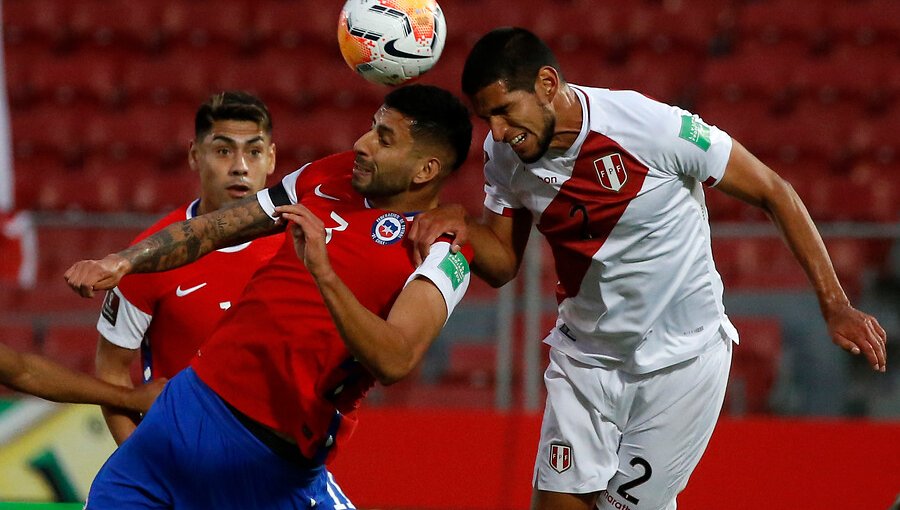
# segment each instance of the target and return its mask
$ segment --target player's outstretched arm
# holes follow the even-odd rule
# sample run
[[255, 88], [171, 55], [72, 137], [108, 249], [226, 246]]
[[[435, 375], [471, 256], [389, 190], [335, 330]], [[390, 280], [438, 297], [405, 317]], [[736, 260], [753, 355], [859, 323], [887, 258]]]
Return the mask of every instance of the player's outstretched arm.
[[87, 260], [78, 262], [68, 269], [64, 276], [70, 287], [84, 297], [92, 297], [95, 290], [104, 290], [114, 288], [126, 274], [164, 271], [185, 265], [216, 249], [234, 245], [277, 232], [284, 227], [278, 221], [274, 222], [263, 209], [254, 195], [217, 210], [167, 227], [120, 252], [108, 255], [101, 260]]
[[874, 370], [884, 371], [886, 367], [886, 333], [875, 318], [853, 307], [842, 288], [820, 235], [800, 198], [788, 183], [751, 154], [735, 140], [723, 178], [716, 187], [722, 191], [761, 208], [770, 216], [806, 273], [816, 292], [822, 313], [827, 323], [833, 342], [844, 349], [856, 354], [863, 353]]
[[428, 255], [431, 246], [437, 238], [447, 233], [454, 236], [453, 252], [457, 252], [460, 245], [471, 244], [476, 254], [472, 266], [473, 272], [494, 287], [500, 287], [514, 278], [518, 272], [530, 232], [531, 226], [530, 213], [523, 209], [513, 211], [513, 216], [509, 217], [496, 214], [486, 208], [481, 221], [474, 221], [461, 205], [450, 204], [418, 214], [412, 224], [409, 236], [414, 245], [414, 255], [418, 264]]
[[135, 390], [106, 383], [88, 375], [73, 371], [40, 356], [27, 353], [20, 353], [0, 344], [0, 382], [16, 390], [34, 395], [51, 401], [105, 405], [140, 412], [148, 410], [166, 381], [159, 381]]
[[427, 279], [418, 278], [410, 282], [399, 295], [385, 321], [364, 307], [332, 269], [327, 253], [323, 223], [305, 207], [297, 205], [277, 208], [283, 219], [292, 223], [290, 227], [297, 253], [315, 279], [325, 303], [348, 349], [367, 370], [382, 384], [389, 385], [399, 381], [412, 371], [436, 337], [447, 319], [447, 308], [443, 296], [436, 286]]

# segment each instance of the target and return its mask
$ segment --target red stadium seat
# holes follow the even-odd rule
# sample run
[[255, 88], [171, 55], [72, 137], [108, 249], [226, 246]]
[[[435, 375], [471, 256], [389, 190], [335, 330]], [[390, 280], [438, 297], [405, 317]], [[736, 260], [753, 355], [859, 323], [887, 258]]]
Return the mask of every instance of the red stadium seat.
[[[336, 45], [337, 22], [343, 2], [334, 2], [326, 4], [310, 2], [301, 2], [286, 0], [267, 0], [254, 8], [252, 16], [252, 29], [260, 46], [279, 46], [283, 48], [295, 49], [309, 45], [329, 46]], [[297, 20], [304, 20], [298, 24]]]
[[167, 41], [177, 45], [187, 45], [197, 47], [221, 45], [237, 50], [245, 48], [252, 42], [248, 28], [250, 19], [249, 4], [240, 0], [201, 0], [189, 2], [178, 0], [171, 0], [165, 4], [162, 14], [162, 31]]
[[900, 6], [896, 1], [888, 0], [871, 0], [864, 2], [841, 2], [835, 3], [827, 20], [828, 27], [839, 41], [851, 43], [860, 46], [867, 46], [880, 44], [893, 45], [900, 41], [900, 26], [897, 22], [900, 17]]
[[738, 317], [730, 317], [740, 335], [741, 344], [734, 346], [732, 363], [724, 407], [725, 412], [732, 415], [759, 414], [770, 414], [769, 397], [778, 375], [781, 358], [781, 350], [782, 338], [781, 325], [778, 319], [763, 317]]
[[79, 52], [76, 56], [39, 58], [32, 65], [31, 75], [37, 96], [51, 100], [62, 106], [82, 101], [93, 102], [100, 105], [117, 105], [122, 99], [121, 82], [118, 65], [113, 56], [102, 52], [96, 54]]
[[203, 100], [210, 92], [210, 69], [216, 59], [206, 54], [182, 49], [169, 51], [151, 59], [136, 59], [127, 61], [123, 69], [123, 83], [125, 94], [132, 103], [146, 103], [156, 105], [163, 105], [175, 102], [193, 104]]
[[10, 324], [0, 323], [0, 342], [7, 347], [20, 352], [34, 352], [36, 346], [33, 327], [29, 324], [21, 323], [14, 323]]
[[4, 32], [5, 41], [13, 46], [29, 43], [35, 43], [62, 49], [71, 43], [71, 34], [68, 21], [69, 13], [71, 6], [69, 2], [62, 2], [55, 0], [7, 0], [2, 3]]
[[79, 42], [107, 49], [125, 50], [158, 49], [162, 43], [161, 16], [161, 6], [159, 2], [134, 2], [122, 0], [79, 0], [71, 11], [70, 24], [74, 36]]
[[[95, 354], [98, 334], [94, 325], [79, 326], [61, 325], [48, 327], [44, 337], [42, 353], [50, 359], [68, 368], [82, 372], [89, 373], [93, 372]], [[74, 299], [81, 299], [73, 293]]]
[[741, 37], [764, 42], [768, 44], [795, 41], [814, 47], [827, 37], [826, 23], [826, 9], [819, 2], [808, 2], [800, 4], [787, 0], [765, 1], [743, 3], [738, 11], [737, 20], [737, 27]]

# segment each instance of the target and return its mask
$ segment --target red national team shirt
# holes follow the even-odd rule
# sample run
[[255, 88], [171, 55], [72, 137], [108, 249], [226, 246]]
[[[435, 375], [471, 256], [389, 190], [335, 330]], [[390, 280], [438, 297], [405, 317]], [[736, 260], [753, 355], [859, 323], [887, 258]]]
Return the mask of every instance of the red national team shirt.
[[[296, 439], [303, 454], [312, 459], [322, 459], [335, 451], [334, 447], [350, 434], [356, 423], [355, 409], [375, 380], [347, 350], [312, 277], [296, 254], [288, 231], [286, 240], [273, 258], [254, 275], [240, 299], [191, 363], [199, 377], [227, 402], [256, 421]], [[282, 183], [257, 194], [261, 204], [271, 215], [276, 203], [301, 203], [324, 221], [328, 234], [327, 250], [334, 270], [367, 309], [385, 319], [395, 300], [414, 271], [428, 278], [442, 291], [449, 313], [464, 293], [469, 277], [468, 264], [462, 254], [449, 255], [447, 243], [442, 243], [444, 255], [434, 256], [438, 251], [436, 244], [429, 259], [417, 270], [412, 260], [412, 246], [406, 237], [411, 218], [399, 214], [369, 207], [365, 199], [350, 187], [354, 153], [343, 153], [314, 162], [287, 176]]]
[[[99, 332], [113, 344], [130, 349], [141, 348], [145, 381], [155, 377], [170, 378], [187, 366], [201, 344], [208, 338], [223, 315], [236, 301], [252, 274], [274, 254], [283, 240], [283, 236], [272, 236], [213, 252], [195, 262], [167, 272], [130, 274], [123, 278], [118, 287], [108, 292], [97, 327]], [[189, 219], [195, 215], [199, 199], [174, 211], [139, 235], [135, 243], [173, 223]]]

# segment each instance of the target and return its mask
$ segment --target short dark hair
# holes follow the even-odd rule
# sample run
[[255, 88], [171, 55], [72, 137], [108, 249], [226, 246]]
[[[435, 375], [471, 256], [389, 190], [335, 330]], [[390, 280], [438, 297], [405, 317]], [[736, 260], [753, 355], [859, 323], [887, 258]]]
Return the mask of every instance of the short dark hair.
[[432, 142], [443, 145], [451, 150], [453, 158], [451, 169], [455, 170], [461, 166], [468, 155], [472, 134], [472, 126], [468, 109], [458, 98], [446, 90], [428, 85], [414, 84], [395, 89], [385, 96], [384, 105], [399, 112], [414, 121], [410, 129], [414, 141]]
[[535, 80], [540, 69], [545, 66], [553, 67], [562, 78], [562, 73], [554, 53], [540, 38], [526, 29], [515, 27], [503, 27], [492, 30], [477, 41], [467, 57], [462, 74], [462, 89], [465, 94], [471, 97], [484, 88], [500, 80], [505, 83], [507, 91], [523, 90], [533, 92]]
[[213, 123], [217, 121], [227, 120], [250, 121], [256, 123], [267, 135], [271, 136], [273, 125], [270, 113], [266, 105], [260, 98], [243, 91], [224, 91], [212, 95], [200, 106], [196, 113], [195, 120], [195, 135], [198, 140], [202, 139], [211, 131]]

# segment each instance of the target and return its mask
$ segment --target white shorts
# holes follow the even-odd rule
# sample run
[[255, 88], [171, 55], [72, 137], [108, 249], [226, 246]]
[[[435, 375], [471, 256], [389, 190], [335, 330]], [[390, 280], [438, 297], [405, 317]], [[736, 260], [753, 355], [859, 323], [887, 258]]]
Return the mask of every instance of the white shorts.
[[597, 505], [599, 509], [632, 510], [674, 510], [676, 496], [686, 485], [709, 441], [722, 406], [731, 362], [732, 342], [725, 337], [698, 357], [648, 374], [637, 375], [581, 363], [552, 348], [550, 352], [550, 362], [545, 374], [547, 398], [534, 474], [534, 487], [546, 491], [581, 494], [602, 491]]

